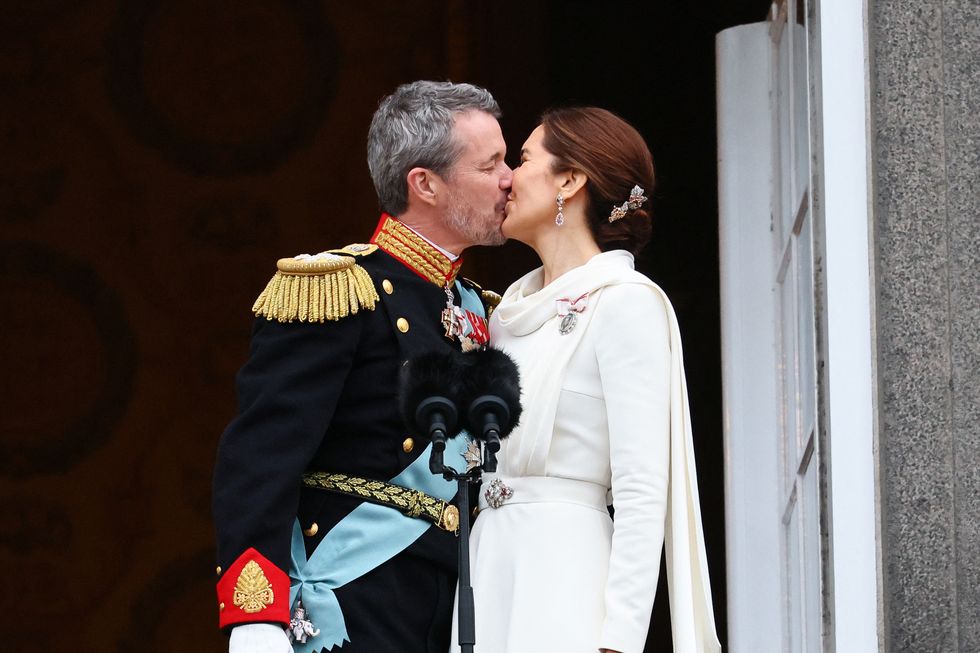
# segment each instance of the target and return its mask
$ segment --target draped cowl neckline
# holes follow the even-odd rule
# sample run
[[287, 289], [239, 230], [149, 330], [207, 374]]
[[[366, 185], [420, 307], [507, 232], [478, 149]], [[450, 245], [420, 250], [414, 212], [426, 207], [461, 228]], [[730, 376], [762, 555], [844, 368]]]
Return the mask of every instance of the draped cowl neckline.
[[560, 298], [574, 299], [586, 292], [591, 293], [610, 283], [622, 281], [624, 273], [638, 274], [633, 271], [634, 257], [626, 250], [613, 250], [595, 255], [589, 261], [566, 272], [547, 285], [543, 284], [544, 268], [540, 267], [528, 273], [513, 283], [506, 291], [500, 304], [494, 312], [493, 317], [498, 326], [515, 336], [527, 335], [539, 329], [543, 324], [557, 315], [556, 300]]

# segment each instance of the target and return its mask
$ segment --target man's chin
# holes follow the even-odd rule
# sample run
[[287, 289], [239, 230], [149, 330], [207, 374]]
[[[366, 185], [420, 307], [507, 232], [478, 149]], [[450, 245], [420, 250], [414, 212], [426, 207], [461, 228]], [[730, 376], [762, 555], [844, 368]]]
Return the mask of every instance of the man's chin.
[[482, 246], [488, 246], [493, 247], [500, 246], [506, 243], [508, 239], [502, 232], [499, 231], [493, 234], [489, 234], [478, 244]]
[[507, 237], [503, 234], [503, 224], [505, 217], [502, 211], [497, 213], [496, 219], [492, 222], [493, 227], [488, 229], [479, 240], [478, 244], [484, 246], [498, 246], [502, 245], [507, 241]]

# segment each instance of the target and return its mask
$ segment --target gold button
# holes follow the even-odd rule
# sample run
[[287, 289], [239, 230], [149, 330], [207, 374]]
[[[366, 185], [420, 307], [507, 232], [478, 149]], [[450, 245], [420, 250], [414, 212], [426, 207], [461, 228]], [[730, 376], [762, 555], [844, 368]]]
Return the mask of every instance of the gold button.
[[388, 279], [384, 279], [382, 283], [383, 290], [390, 295], [393, 293], [393, 285]]
[[414, 447], [414, 442], [413, 438], [409, 437], [403, 441], [402, 448], [405, 453], [409, 453], [413, 451]]
[[221, 574], [222, 570], [223, 569], [219, 566], [217, 567], [216, 568], [216, 574], [219, 575]]
[[309, 528], [303, 530], [304, 535], [308, 537], [312, 537], [316, 535], [318, 531], [318, 524], [314, 521]]
[[409, 331], [410, 326], [408, 320], [402, 317], [396, 321], [396, 325], [399, 331], [405, 333]]
[[223, 611], [225, 608], [225, 603], [223, 602], [222, 601], [219, 605], [219, 611]]

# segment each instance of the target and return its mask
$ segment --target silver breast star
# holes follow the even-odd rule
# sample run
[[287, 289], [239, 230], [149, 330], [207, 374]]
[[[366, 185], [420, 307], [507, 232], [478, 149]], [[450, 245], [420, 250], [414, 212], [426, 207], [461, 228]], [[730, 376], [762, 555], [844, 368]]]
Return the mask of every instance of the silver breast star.
[[482, 456], [479, 445], [476, 440], [472, 440], [463, 454], [462, 454], [467, 464], [466, 471], [469, 472], [482, 464]]

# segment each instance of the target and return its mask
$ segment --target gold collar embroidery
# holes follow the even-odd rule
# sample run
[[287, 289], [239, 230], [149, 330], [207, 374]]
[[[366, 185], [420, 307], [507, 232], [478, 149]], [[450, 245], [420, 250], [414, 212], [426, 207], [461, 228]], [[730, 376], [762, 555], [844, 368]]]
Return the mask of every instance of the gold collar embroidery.
[[420, 276], [439, 286], [444, 287], [453, 283], [462, 264], [462, 256], [452, 261], [435, 247], [399, 221], [387, 214], [383, 214], [371, 242], [400, 261]]

